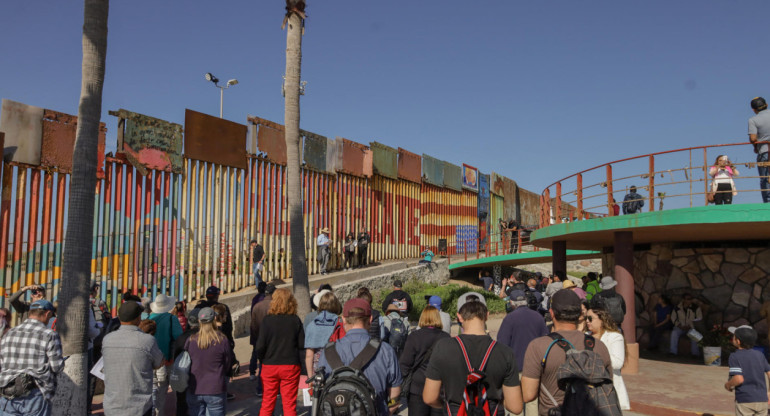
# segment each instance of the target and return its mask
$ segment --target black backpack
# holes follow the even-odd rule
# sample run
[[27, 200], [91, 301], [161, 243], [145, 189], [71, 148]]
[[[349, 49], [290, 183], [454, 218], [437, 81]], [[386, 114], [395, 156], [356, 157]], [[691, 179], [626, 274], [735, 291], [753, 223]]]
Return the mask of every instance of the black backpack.
[[313, 414], [325, 416], [358, 416], [377, 415], [375, 400], [376, 393], [370, 382], [363, 373], [362, 369], [375, 357], [381, 343], [375, 340], [371, 340], [349, 365], [344, 365], [333, 343], [328, 343], [324, 349], [326, 359], [332, 370], [331, 375], [324, 381], [322, 386], [314, 388], [316, 399], [313, 404]]
[[408, 327], [403, 322], [402, 318], [391, 319], [390, 329], [386, 335], [386, 340], [395, 351], [399, 357], [405, 346], [408, 335]]
[[613, 383], [613, 376], [606, 368], [602, 358], [593, 350], [596, 341], [592, 336], [584, 335], [584, 350], [578, 350], [568, 341], [559, 334], [554, 332], [548, 335], [553, 340], [547, 349], [541, 363], [544, 369], [550, 349], [555, 345], [563, 349], [566, 355], [565, 361], [559, 367], [557, 371], [558, 388], [566, 393], [563, 403], [559, 406], [551, 393], [541, 384], [549, 400], [548, 406], [554, 406], [549, 409], [548, 416], [569, 416], [573, 415], [588, 416], [623, 416]]

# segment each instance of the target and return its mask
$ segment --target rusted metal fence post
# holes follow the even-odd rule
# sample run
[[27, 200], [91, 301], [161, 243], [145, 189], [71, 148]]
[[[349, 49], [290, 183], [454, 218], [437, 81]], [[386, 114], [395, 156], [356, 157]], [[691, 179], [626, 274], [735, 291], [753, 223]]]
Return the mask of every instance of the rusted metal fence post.
[[578, 220], [582, 220], [584, 216], [583, 203], [583, 181], [582, 174], [578, 173], [576, 177], [577, 191], [576, 193], [577, 203]]
[[649, 211], [651, 212], [655, 210], [654, 203], [655, 205], [655, 189], [654, 185], [655, 173], [655, 165], [654, 156], [650, 154], [649, 159], [649, 183], [648, 187], [649, 197]]
[[614, 203], [613, 190], [612, 167], [609, 163], [606, 166], [606, 184], [607, 190], [608, 212], [608, 216], [614, 216]]

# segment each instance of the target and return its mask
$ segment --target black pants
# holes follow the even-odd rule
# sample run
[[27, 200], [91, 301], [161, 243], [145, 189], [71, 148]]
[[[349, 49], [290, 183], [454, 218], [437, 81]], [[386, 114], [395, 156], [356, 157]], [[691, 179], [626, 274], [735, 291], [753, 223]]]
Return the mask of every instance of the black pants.
[[731, 184], [727, 183], [718, 183], [717, 186], [717, 191], [714, 196], [714, 201], [715, 205], [732, 204], [732, 200], [733, 196]]
[[188, 411], [188, 407], [186, 399], [186, 395], [187, 391], [186, 390], [182, 392], [175, 392], [176, 398], [176, 416], [188, 416], [189, 412]]
[[420, 394], [416, 394], [410, 393], [408, 401], [408, 412], [409, 416], [439, 416], [446, 415], [445, 409], [439, 409], [433, 408], [425, 404]]
[[354, 256], [354, 252], [345, 250], [344, 254], [345, 258], [345, 268], [349, 268], [352, 267], [353, 258]]
[[358, 248], [358, 266], [361, 267], [365, 266], [367, 263], [367, 258], [368, 246], [363, 246], [359, 245]]

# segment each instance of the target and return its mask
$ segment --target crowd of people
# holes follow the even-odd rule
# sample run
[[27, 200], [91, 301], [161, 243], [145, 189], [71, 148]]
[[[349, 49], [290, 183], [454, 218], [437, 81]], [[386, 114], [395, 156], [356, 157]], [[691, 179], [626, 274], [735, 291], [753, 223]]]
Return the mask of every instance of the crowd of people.
[[[317, 415], [335, 414], [341, 407], [359, 409], [364, 414], [391, 415], [407, 408], [410, 416], [473, 414], [474, 409], [493, 415], [548, 415], [558, 408], [566, 415], [601, 409], [606, 415], [619, 415], [631, 406], [621, 373], [628, 357], [621, 325], [626, 313], [625, 301], [615, 290], [617, 283], [612, 277], [589, 273], [581, 280], [558, 272], [551, 276], [516, 271], [497, 286], [487, 272], [478, 274], [483, 288], [506, 300], [507, 310], [495, 341], [488, 333], [486, 324], [489, 314], [484, 294], [469, 291], [458, 298], [455, 318], [442, 309], [443, 301], [438, 295], [428, 296], [415, 326], [407, 318], [416, 304], [398, 279], [380, 305], [374, 305], [371, 292], [362, 286], [353, 298], [343, 303], [328, 283], [318, 288], [311, 298], [311, 312], [300, 319], [297, 301], [290, 290], [260, 281], [251, 304], [249, 377], [260, 400], [260, 416], [273, 415], [279, 400], [284, 415], [296, 415], [300, 385], [311, 384]], [[233, 324], [228, 307], [219, 301], [220, 289], [213, 285], [188, 313], [185, 304], [163, 293], [151, 301], [126, 292], [114, 318], [98, 298], [98, 284], [92, 287], [89, 340], [89, 365], [102, 370], [92, 372], [104, 381], [103, 409], [106, 415], [155, 415], [180, 415], [226, 415], [230, 379], [238, 374], [240, 365], [234, 353]], [[8, 310], [0, 309], [0, 340], [0, 414], [48, 415], [56, 386], [56, 376], [63, 368], [62, 346], [55, 325], [55, 309], [40, 286], [21, 288], [31, 293], [27, 302], [14, 295], [13, 307], [27, 319], [12, 330], [7, 325]], [[725, 387], [743, 401], [760, 398], [743, 380], [756, 379], [770, 370], [767, 364], [756, 366], [757, 357], [751, 351], [757, 335], [750, 327], [731, 328], [734, 343], [741, 353], [730, 359], [730, 379]], [[686, 294], [676, 308], [665, 296], [656, 304], [650, 344], [656, 345], [662, 331], [671, 329], [671, 352], [676, 353], [678, 340], [703, 314], [691, 295]], [[452, 337], [453, 317], [457, 321], [459, 335]], [[174, 397], [175, 407], [165, 401]]]

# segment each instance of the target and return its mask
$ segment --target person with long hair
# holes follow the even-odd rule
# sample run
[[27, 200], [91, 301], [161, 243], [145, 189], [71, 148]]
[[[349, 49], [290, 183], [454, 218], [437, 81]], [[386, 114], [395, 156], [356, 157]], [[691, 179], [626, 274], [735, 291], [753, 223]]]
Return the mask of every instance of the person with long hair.
[[[322, 348], [326, 346], [328, 342], [333, 341], [344, 336], [345, 332], [341, 322], [342, 306], [335, 294], [333, 292], [327, 291], [321, 295], [318, 305], [318, 314], [309, 322], [305, 328], [305, 342], [306, 354], [305, 362], [307, 373], [309, 377], [315, 373], [316, 365], [320, 357]], [[338, 334], [334, 334], [337, 328], [341, 329]], [[333, 335], [336, 339], [331, 339]]]
[[425, 382], [425, 372], [432, 353], [433, 347], [438, 340], [451, 337], [448, 333], [444, 332], [441, 317], [438, 309], [433, 306], [426, 306], [421, 313], [418, 325], [420, 329], [411, 333], [407, 340], [402, 354], [399, 360], [400, 369], [404, 378], [411, 373], [411, 382], [408, 393], [409, 416], [439, 416], [445, 414], [443, 409], [432, 408], [424, 403], [422, 399], [422, 393]]
[[305, 337], [303, 324], [297, 314], [297, 301], [288, 289], [276, 289], [273, 294], [268, 314], [261, 323], [256, 346], [257, 356], [263, 364], [260, 374], [263, 385], [263, 398], [260, 411], [260, 416], [272, 416], [277, 397], [280, 391], [283, 407], [283, 414], [287, 416], [296, 416], [296, 406], [300, 372], [300, 352], [304, 349]]
[[613, 382], [618, 398], [620, 404], [621, 410], [629, 410], [630, 406], [629, 397], [621, 374], [621, 370], [624, 365], [627, 354], [625, 342], [624, 338], [608, 311], [602, 308], [591, 307], [587, 312], [586, 319], [587, 326], [594, 338], [600, 339], [606, 346], [609, 352], [613, 371]]
[[199, 331], [189, 337], [185, 344], [184, 348], [189, 354], [191, 361], [190, 375], [187, 393], [187, 402], [190, 415], [199, 416], [224, 416], [226, 413], [228, 372], [232, 364], [232, 351], [226, 336], [218, 330], [215, 321], [216, 314], [212, 308], [205, 307], [198, 310]]
[[716, 205], [728, 204], [732, 204], [732, 197], [738, 194], [732, 177], [739, 175], [738, 169], [730, 162], [727, 155], [718, 155], [714, 163], [709, 169], [709, 175], [713, 178], [711, 187], [711, 191], [714, 195], [713, 200]]

